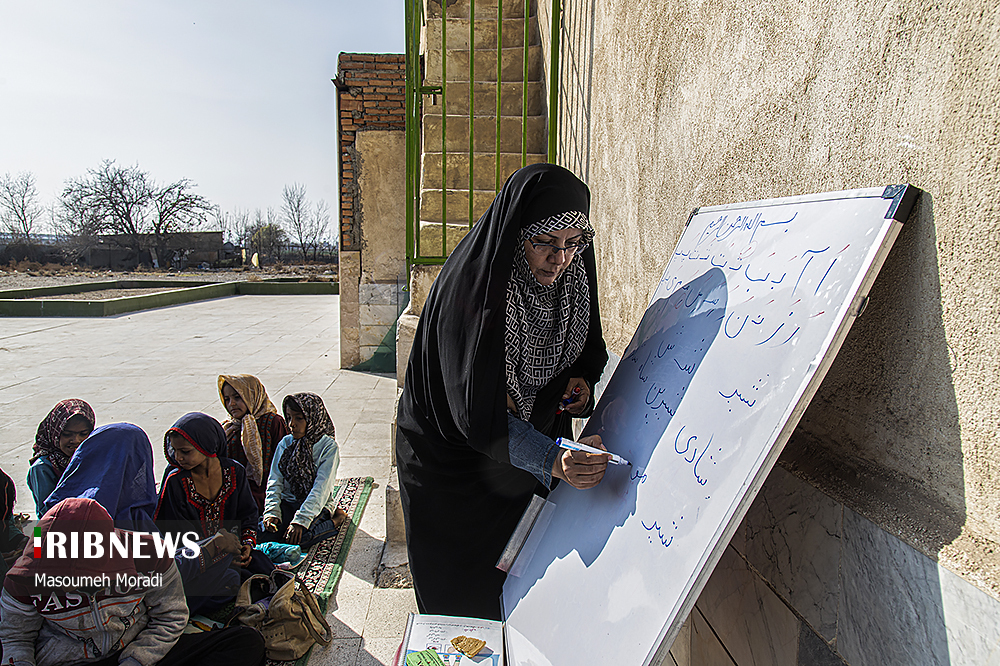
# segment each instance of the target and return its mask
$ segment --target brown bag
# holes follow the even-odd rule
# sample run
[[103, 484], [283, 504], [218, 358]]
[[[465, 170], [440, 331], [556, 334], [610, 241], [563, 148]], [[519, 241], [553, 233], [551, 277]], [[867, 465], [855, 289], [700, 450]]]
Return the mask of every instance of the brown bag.
[[294, 573], [275, 568], [269, 575], [256, 574], [244, 581], [236, 597], [234, 613], [228, 624], [236, 622], [259, 629], [264, 638], [267, 658], [275, 660], [288, 661], [300, 658], [316, 643], [327, 646], [332, 640], [331, 629], [319, 607], [317, 598]]

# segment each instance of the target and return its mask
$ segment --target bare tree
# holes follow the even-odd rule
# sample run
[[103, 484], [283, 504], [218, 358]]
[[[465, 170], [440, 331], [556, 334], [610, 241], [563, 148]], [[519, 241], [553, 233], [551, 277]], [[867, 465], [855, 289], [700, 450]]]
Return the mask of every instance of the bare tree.
[[287, 236], [284, 230], [278, 225], [272, 222], [263, 225], [255, 229], [251, 240], [252, 244], [257, 250], [260, 256], [275, 260], [280, 259], [282, 249], [287, 244]]
[[36, 224], [45, 212], [38, 200], [38, 195], [34, 175], [29, 172], [23, 172], [13, 176], [8, 173], [0, 177], [0, 220], [4, 229], [15, 238], [30, 244], [32, 233]]
[[157, 253], [162, 261], [165, 256], [167, 245], [172, 234], [196, 228], [205, 221], [212, 208], [207, 199], [190, 191], [194, 186], [190, 180], [182, 179], [161, 187], [154, 186], [152, 190], [152, 215], [151, 226]]
[[231, 214], [222, 210], [221, 206], [214, 206], [210, 212], [211, 219], [210, 228], [215, 229], [222, 232], [224, 242], [232, 239], [233, 231], [233, 218]]
[[255, 209], [252, 216], [252, 221], [247, 231], [248, 235], [248, 240], [247, 244], [251, 252], [258, 252], [262, 263], [265, 257], [275, 260], [280, 259], [281, 252], [287, 243], [287, 235], [284, 229], [278, 223], [278, 217], [270, 206], [265, 212], [260, 209]]
[[106, 160], [96, 169], [89, 170], [85, 177], [67, 180], [60, 198], [61, 227], [72, 234], [86, 237], [102, 233], [118, 234], [125, 245], [138, 252], [144, 249], [146, 233], [153, 236], [153, 244], [162, 257], [171, 234], [197, 227], [212, 208], [207, 199], [191, 191], [194, 185], [190, 180], [184, 179], [162, 186], [157, 185], [149, 175], [137, 166], [123, 167], [110, 160]]
[[296, 183], [290, 186], [286, 185], [283, 189], [282, 219], [284, 227], [292, 238], [298, 241], [303, 262], [307, 262], [307, 250], [310, 237], [310, 217], [309, 203], [306, 197], [306, 186]]
[[91, 246], [97, 242], [97, 236], [104, 231], [104, 222], [98, 209], [90, 205], [86, 190], [76, 181], [70, 180], [67, 184], [53, 209], [53, 225], [58, 233], [73, 239], [75, 244], [82, 249]]
[[250, 230], [252, 225], [250, 211], [236, 208], [233, 213], [232, 218], [232, 233], [235, 244], [246, 249], [249, 245], [251, 234]]
[[308, 244], [312, 252], [313, 261], [317, 261], [319, 249], [328, 232], [330, 221], [329, 205], [323, 200], [319, 200], [316, 204], [310, 223]]

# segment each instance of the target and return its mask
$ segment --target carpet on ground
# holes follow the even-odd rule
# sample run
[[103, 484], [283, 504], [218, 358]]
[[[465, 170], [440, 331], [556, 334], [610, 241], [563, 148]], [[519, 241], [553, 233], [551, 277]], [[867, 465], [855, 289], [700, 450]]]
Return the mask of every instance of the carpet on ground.
[[[318, 598], [321, 610], [325, 613], [330, 599], [342, 574], [350, 548], [374, 484], [373, 477], [353, 477], [339, 481], [334, 491], [338, 507], [344, 510], [349, 518], [342, 526], [336, 536], [313, 545], [308, 551], [306, 559], [295, 568], [295, 573]], [[306, 666], [313, 648], [297, 661], [267, 661], [268, 666]], [[230, 606], [212, 614], [212, 618], [228, 617], [234, 608]]]

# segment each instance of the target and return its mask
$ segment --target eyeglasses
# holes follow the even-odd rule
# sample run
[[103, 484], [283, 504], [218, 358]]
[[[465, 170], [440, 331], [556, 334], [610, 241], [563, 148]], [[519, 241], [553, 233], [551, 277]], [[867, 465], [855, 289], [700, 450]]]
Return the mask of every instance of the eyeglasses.
[[571, 241], [563, 248], [552, 243], [536, 242], [529, 238], [528, 240], [535, 252], [542, 254], [555, 254], [560, 251], [564, 251], [569, 256], [573, 256], [576, 252], [580, 252], [588, 247], [589, 242], [585, 241]]

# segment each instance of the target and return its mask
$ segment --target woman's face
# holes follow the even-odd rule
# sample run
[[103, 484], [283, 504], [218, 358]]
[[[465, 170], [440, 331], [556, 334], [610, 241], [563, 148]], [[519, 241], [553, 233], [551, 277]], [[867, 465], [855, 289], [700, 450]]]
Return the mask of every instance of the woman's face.
[[225, 382], [222, 389], [224, 405], [227, 411], [234, 420], [242, 419], [248, 412], [248, 408], [242, 398], [232, 386]]
[[286, 414], [286, 421], [289, 428], [294, 439], [301, 439], [306, 433], [307, 424], [303, 413], [293, 410], [289, 410]]
[[568, 228], [544, 233], [525, 240], [524, 249], [529, 269], [532, 274], [541, 285], [546, 286], [553, 284], [570, 264], [576, 253], [574, 246], [585, 242], [585, 234], [579, 229]]
[[93, 430], [86, 418], [80, 415], [74, 415], [66, 424], [60, 435], [58, 444], [61, 451], [67, 456], [71, 456], [79, 445], [90, 435]]
[[169, 436], [170, 445], [173, 450], [173, 458], [177, 462], [178, 466], [186, 470], [191, 470], [204, 463], [207, 457], [196, 448], [185, 438], [175, 433], [170, 433]]

